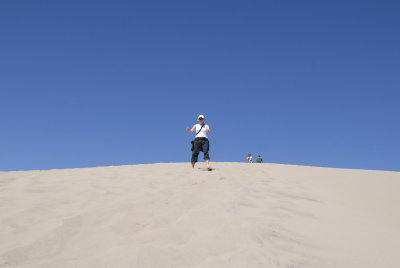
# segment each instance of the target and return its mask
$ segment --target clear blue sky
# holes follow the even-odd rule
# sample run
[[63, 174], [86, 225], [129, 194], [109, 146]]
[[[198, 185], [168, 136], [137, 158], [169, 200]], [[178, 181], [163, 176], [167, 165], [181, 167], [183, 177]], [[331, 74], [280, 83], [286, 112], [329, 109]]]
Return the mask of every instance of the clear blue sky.
[[210, 137], [212, 161], [244, 161], [248, 153], [261, 154], [266, 162], [347, 168], [392, 170], [400, 171], [400, 5], [398, 1], [96, 1], [28, 1], [6, 0], [0, 2], [0, 170], [50, 169], [163, 162], [189, 162], [191, 135], [183, 130], [196, 122], [197, 114], [204, 114], [213, 132]]

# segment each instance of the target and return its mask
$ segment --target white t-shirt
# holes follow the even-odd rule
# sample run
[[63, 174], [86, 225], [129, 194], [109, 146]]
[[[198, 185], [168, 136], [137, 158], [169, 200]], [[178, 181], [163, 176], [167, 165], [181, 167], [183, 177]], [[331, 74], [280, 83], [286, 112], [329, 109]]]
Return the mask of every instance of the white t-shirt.
[[198, 138], [208, 138], [206, 130], [207, 127], [208, 129], [208, 125], [203, 125], [205, 126], [201, 129], [200, 133], [199, 131], [201, 127], [201, 125], [199, 124], [194, 125], [196, 126], [196, 130], [195, 131], [196, 133], [199, 132], [195, 137]]

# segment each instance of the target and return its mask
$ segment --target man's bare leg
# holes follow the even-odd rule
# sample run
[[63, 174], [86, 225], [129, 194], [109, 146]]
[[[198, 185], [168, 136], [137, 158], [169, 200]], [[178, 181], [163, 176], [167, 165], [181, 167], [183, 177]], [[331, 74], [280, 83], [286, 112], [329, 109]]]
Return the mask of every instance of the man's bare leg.
[[194, 168], [196, 162], [191, 162], [192, 168]]

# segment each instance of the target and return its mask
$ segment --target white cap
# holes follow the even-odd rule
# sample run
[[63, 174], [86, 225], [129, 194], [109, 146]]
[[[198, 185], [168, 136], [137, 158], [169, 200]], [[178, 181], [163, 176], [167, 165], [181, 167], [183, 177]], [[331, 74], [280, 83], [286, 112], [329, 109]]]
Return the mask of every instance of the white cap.
[[198, 119], [203, 118], [204, 119], [205, 118], [204, 115], [200, 114], [198, 117]]

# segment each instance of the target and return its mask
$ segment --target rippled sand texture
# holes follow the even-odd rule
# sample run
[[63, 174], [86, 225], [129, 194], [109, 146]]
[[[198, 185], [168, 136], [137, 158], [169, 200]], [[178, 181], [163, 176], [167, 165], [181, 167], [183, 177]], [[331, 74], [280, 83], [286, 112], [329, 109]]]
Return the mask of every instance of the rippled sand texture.
[[213, 163], [213, 171], [203, 170], [204, 164], [193, 170], [188, 163], [157, 164], [40, 171], [0, 172], [0, 267], [85, 267], [192, 268], [315, 267], [347, 267], [400, 268], [400, 172], [351, 170], [268, 164]]

